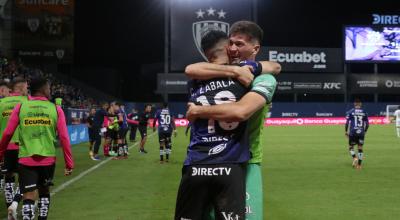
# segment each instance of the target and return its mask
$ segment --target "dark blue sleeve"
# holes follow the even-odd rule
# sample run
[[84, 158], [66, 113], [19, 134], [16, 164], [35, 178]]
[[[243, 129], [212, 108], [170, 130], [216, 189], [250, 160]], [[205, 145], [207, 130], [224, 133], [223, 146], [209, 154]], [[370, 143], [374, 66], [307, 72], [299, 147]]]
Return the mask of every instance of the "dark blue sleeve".
[[367, 131], [369, 127], [369, 122], [368, 115], [369, 114], [365, 113], [365, 117], [363, 118], [365, 123], [365, 133]]

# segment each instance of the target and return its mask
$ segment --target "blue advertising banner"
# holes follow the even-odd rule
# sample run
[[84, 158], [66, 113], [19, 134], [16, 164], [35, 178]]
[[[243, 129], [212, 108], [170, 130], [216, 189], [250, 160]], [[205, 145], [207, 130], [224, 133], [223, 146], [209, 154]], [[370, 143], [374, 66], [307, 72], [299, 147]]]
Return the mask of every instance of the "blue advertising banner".
[[87, 126], [83, 125], [69, 125], [68, 127], [67, 125], [69, 137], [70, 139], [71, 145], [79, 144], [80, 143], [89, 141], [88, 133], [88, 129]]

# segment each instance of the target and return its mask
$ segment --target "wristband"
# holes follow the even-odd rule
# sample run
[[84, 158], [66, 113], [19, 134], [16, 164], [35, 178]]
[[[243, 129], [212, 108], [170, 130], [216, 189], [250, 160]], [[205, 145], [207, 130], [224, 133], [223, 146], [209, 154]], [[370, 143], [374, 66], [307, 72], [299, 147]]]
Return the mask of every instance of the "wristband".
[[248, 65], [253, 67], [253, 71], [252, 72], [255, 77], [259, 76], [262, 72], [262, 66], [260, 62], [245, 60], [247, 61], [241, 61], [239, 64], [239, 66], [243, 66]]

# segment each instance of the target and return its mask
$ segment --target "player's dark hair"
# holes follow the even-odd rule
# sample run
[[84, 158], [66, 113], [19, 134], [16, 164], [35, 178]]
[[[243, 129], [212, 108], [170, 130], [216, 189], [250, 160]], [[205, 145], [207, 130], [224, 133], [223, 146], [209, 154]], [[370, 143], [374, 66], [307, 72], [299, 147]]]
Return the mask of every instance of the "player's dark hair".
[[216, 46], [216, 44], [220, 42], [222, 40], [228, 40], [228, 37], [226, 33], [222, 31], [218, 30], [211, 30], [204, 35], [201, 40], [201, 47], [204, 53]]
[[151, 104], [145, 104], [144, 109], [146, 109], [149, 105], [151, 108]]
[[10, 82], [9, 87], [10, 89], [14, 90], [17, 84], [22, 83], [27, 83], [27, 80], [22, 77], [16, 77]]
[[230, 35], [237, 34], [242, 34], [246, 35], [250, 37], [250, 40], [256, 40], [260, 45], [262, 42], [264, 33], [260, 26], [255, 23], [251, 21], [238, 21], [233, 24], [230, 29]]
[[164, 107], [162, 108], [167, 108], [168, 107], [168, 103], [167, 102], [163, 102], [162, 106]]
[[355, 98], [354, 101], [354, 103], [361, 103], [361, 99], [359, 98]]
[[49, 81], [45, 78], [41, 77], [35, 77], [37, 78], [33, 78], [30, 83], [30, 91], [32, 95], [39, 92], [48, 82]]

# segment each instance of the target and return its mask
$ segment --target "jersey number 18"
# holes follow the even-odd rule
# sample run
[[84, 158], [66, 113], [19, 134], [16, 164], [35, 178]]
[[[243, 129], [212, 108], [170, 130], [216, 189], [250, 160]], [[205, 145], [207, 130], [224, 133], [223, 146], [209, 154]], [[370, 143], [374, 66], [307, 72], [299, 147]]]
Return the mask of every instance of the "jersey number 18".
[[[235, 96], [232, 92], [228, 91], [224, 91], [218, 92], [213, 98], [213, 100], [216, 105], [235, 102], [237, 100]], [[239, 123], [240, 122], [229, 122], [217, 121], [218, 125], [223, 129], [228, 131], [233, 130], [238, 127]], [[212, 134], [215, 133], [215, 120], [209, 118], [208, 123], [208, 133]], [[206, 96], [202, 95], [204, 96], [199, 96], [196, 100], [204, 106], [209, 106], [210, 104]]]

